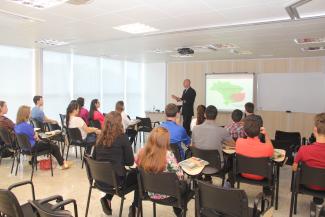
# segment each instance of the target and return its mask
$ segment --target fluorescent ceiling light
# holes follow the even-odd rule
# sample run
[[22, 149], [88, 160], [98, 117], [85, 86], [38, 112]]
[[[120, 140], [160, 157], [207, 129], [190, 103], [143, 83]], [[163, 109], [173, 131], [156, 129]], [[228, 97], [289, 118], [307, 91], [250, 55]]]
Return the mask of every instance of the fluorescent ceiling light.
[[191, 54], [184, 55], [178, 54], [173, 54], [175, 55], [170, 55], [171, 57], [184, 58], [190, 58], [194, 56]]
[[238, 55], [250, 55], [253, 53], [251, 51], [245, 50], [243, 51], [235, 49], [231, 49], [230, 52], [231, 53]]
[[61, 41], [50, 39], [41, 39], [43, 40], [38, 40], [34, 42], [42, 45], [53, 46], [59, 46], [66, 45], [69, 43], [67, 42]]
[[158, 31], [160, 30], [153, 27], [140, 23], [134, 23], [132, 24], [123, 25], [119, 26], [113, 27], [114, 29], [125, 32], [133, 34], [136, 34], [145, 33]]
[[302, 48], [300, 49], [304, 52], [308, 52], [321, 51], [325, 51], [325, 46], [319, 46], [317, 47], [312, 47]]
[[3, 14], [9, 17], [16, 19], [25, 20], [31, 22], [45, 22], [45, 20], [31, 17], [16, 13], [13, 13], [13, 12], [0, 9], [0, 14]]
[[34, 8], [40, 9], [44, 9], [59, 5], [64, 3], [68, 1], [69, 0], [6, 0], [8, 1], [23, 5]]
[[325, 43], [325, 37], [321, 38], [304, 38], [294, 39], [295, 43], [299, 44], [303, 44], [316, 43]]

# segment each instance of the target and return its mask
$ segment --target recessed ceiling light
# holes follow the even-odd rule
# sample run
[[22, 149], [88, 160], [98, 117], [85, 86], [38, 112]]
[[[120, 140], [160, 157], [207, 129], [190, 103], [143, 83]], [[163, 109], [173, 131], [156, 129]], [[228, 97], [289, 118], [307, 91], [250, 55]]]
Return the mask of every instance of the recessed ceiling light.
[[145, 33], [158, 31], [160, 30], [153, 27], [140, 23], [134, 23], [132, 24], [123, 25], [114, 27], [113, 28], [117, 30], [122, 31], [133, 34], [136, 34]]
[[321, 38], [304, 38], [294, 39], [295, 43], [299, 44], [303, 44], [316, 43], [325, 43], [325, 37]]
[[325, 46], [319, 46], [317, 47], [310, 47], [302, 48], [300, 49], [304, 52], [308, 52], [321, 51], [325, 51]]
[[60, 46], [68, 44], [68, 42], [61, 41], [50, 39], [41, 39], [43, 40], [39, 40], [35, 41], [35, 43], [48, 46]]
[[173, 54], [175, 55], [170, 55], [171, 57], [184, 58], [190, 58], [194, 56], [191, 54], [184, 55], [178, 54]]
[[231, 49], [230, 52], [231, 53], [239, 55], [250, 55], [253, 53], [251, 51], [245, 50], [243, 51], [235, 49]]
[[30, 7], [31, 7], [39, 9], [44, 9], [59, 5], [64, 3], [68, 1], [69, 0], [6, 0], [8, 1], [23, 5]]

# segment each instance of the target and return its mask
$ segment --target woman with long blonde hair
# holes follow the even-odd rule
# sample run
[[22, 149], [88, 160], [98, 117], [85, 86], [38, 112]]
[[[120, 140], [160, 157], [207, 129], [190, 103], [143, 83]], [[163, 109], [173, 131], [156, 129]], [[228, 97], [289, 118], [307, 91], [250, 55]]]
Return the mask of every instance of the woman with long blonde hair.
[[[175, 157], [173, 153], [170, 149], [170, 137], [169, 133], [167, 129], [162, 127], [157, 127], [152, 130], [149, 136], [149, 138], [144, 148], [140, 151], [138, 155], [137, 162], [138, 167], [143, 169], [145, 172], [154, 173], [168, 172], [172, 172], [176, 173], [179, 179], [182, 180], [183, 178], [183, 173], [179, 166]], [[148, 194], [152, 199], [161, 200], [167, 200], [171, 196], [152, 193]], [[182, 210], [178, 208], [173, 207], [175, 213], [178, 217]]]
[[[98, 138], [93, 153], [93, 158], [98, 161], [107, 161], [112, 163], [115, 172], [121, 184], [126, 188], [137, 184], [137, 176], [135, 170], [126, 170], [124, 166], [132, 166], [134, 162], [133, 150], [127, 136], [124, 133], [122, 122], [122, 118], [119, 112], [113, 111], [106, 115], [103, 127], [101, 133]], [[110, 194], [106, 194], [103, 198], [100, 199], [103, 210], [105, 214], [110, 215], [112, 214], [111, 201], [114, 196]], [[138, 204], [138, 189], [137, 187], [134, 193], [134, 198], [133, 203], [129, 210], [129, 216], [134, 217], [136, 212], [136, 208]], [[98, 182], [96, 184], [102, 187], [107, 188], [111, 188], [111, 186], [106, 186], [102, 183]]]

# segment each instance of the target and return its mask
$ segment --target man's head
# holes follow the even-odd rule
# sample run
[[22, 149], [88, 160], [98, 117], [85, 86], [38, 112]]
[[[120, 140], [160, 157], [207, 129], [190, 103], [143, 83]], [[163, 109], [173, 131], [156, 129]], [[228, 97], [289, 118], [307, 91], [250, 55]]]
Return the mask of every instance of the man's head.
[[241, 110], [237, 109], [233, 111], [231, 116], [233, 121], [237, 123], [238, 122], [240, 122], [243, 116], [243, 112]]
[[115, 111], [116, 111], [120, 113], [124, 111], [124, 102], [122, 101], [118, 101], [115, 106]]
[[245, 109], [246, 115], [254, 114], [254, 104], [250, 102], [249, 102], [245, 104]]
[[179, 112], [178, 109], [177, 105], [173, 104], [175, 103], [169, 103], [171, 104], [167, 104], [165, 108], [165, 113], [168, 119], [169, 118], [175, 118], [178, 112]]
[[35, 105], [41, 107], [39, 106], [43, 106], [43, 97], [38, 95], [33, 97], [33, 101]]
[[218, 112], [217, 108], [215, 107], [216, 106], [210, 105], [206, 108], [205, 115], [206, 119], [209, 120], [215, 120], [217, 116]]
[[189, 88], [191, 84], [191, 81], [189, 79], [185, 79], [183, 82], [183, 85], [185, 89]]
[[259, 135], [261, 130], [262, 124], [260, 120], [260, 117], [255, 115], [248, 115], [244, 120], [244, 130], [247, 136], [251, 138], [253, 138]]
[[5, 101], [0, 101], [0, 115], [2, 115], [7, 114], [8, 110], [8, 109], [7, 105]]
[[325, 137], [325, 113], [319, 113], [321, 114], [317, 114], [314, 119], [314, 125], [315, 125], [314, 129], [314, 133], [316, 137], [316, 139], [320, 137], [321, 136]]

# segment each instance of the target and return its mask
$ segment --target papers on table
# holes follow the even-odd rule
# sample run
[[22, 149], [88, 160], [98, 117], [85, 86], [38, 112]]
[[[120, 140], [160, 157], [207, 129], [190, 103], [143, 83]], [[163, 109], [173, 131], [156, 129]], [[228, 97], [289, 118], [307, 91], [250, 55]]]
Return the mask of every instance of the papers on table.
[[182, 169], [185, 172], [190, 175], [199, 175], [197, 174], [201, 173], [205, 166], [209, 164], [208, 162], [199, 158], [193, 157], [192, 157], [180, 162], [179, 165]]

